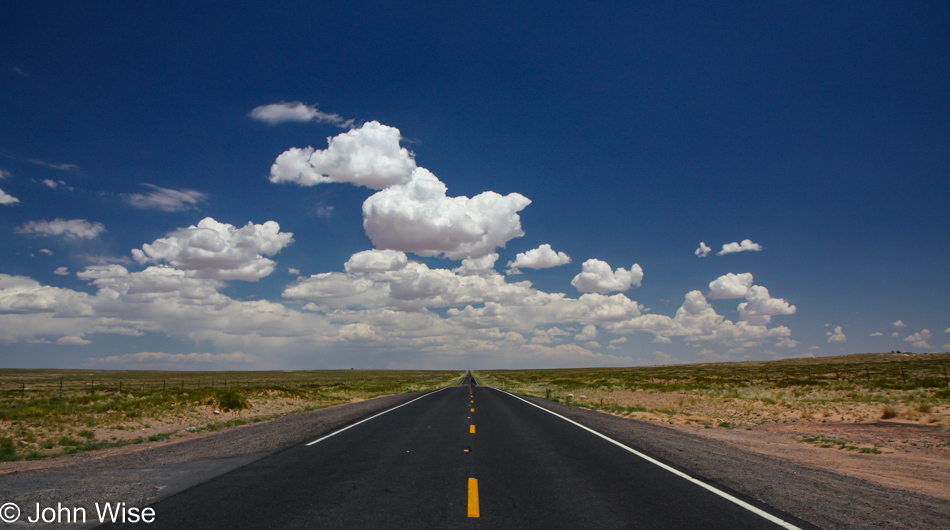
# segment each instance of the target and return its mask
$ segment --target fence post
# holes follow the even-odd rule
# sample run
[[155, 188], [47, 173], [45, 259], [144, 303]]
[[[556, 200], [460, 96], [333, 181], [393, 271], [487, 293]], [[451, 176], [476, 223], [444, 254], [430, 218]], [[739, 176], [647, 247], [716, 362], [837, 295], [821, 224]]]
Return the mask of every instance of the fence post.
[[901, 366], [900, 368], [903, 381], [904, 384], [906, 384], [906, 377], [904, 372], [904, 368]]
[[866, 366], [866, 378], [868, 382], [870, 381], [869, 372], [869, 368], [870, 367]]

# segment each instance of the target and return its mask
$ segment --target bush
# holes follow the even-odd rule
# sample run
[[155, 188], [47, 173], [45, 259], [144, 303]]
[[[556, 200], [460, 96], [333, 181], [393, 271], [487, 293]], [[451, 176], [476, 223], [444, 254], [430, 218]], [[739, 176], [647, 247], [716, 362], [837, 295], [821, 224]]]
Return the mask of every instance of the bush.
[[897, 409], [890, 405], [886, 405], [883, 410], [882, 419], [889, 419], [897, 417], [899, 413]]
[[220, 409], [224, 412], [233, 411], [231, 410], [238, 411], [251, 407], [246, 398], [234, 392], [228, 391], [223, 391], [218, 393], [216, 400]]
[[12, 461], [16, 459], [16, 451], [13, 440], [10, 438], [5, 437], [0, 439], [0, 461]]

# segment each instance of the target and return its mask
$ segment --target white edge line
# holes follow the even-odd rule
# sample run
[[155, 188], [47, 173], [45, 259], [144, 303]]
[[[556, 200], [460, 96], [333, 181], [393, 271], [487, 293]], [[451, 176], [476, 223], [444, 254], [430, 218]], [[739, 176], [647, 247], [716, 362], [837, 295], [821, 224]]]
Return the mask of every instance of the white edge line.
[[353, 427], [399, 408], [407, 405], [422, 398], [432, 395], [448, 388], [446, 387], [423, 395], [401, 404], [378, 413], [374, 415], [340, 429], [313, 441], [306, 443], [305, 446], [311, 446], [324, 440], [341, 433]]
[[791, 530], [801, 530], [800, 528], [750, 504], [727, 493], [715, 487], [697, 479], [634, 449], [564, 416], [524, 399], [512, 393], [489, 387], [507, 394], [564, 420], [620, 447], [637, 456], [701, 487], [762, 517], [784, 528]]

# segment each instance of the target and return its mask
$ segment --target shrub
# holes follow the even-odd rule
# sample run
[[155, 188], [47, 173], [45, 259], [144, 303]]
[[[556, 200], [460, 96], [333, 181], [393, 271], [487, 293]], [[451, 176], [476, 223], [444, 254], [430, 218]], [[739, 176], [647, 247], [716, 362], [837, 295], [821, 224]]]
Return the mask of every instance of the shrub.
[[898, 416], [898, 410], [894, 407], [890, 405], [886, 405], [883, 410], [882, 419], [889, 419], [894, 418]]
[[239, 411], [251, 407], [246, 398], [234, 392], [228, 391], [223, 391], [218, 393], [216, 401], [221, 410], [225, 412], [232, 411], [230, 410]]
[[12, 439], [5, 437], [0, 439], [0, 461], [11, 461], [16, 459], [16, 450]]

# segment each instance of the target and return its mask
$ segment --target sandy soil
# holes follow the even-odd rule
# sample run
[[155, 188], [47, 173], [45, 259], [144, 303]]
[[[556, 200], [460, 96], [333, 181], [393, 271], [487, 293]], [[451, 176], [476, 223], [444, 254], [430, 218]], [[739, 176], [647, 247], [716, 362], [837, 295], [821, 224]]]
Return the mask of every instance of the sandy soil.
[[599, 404], [602, 398], [604, 402], [647, 409], [614, 414], [664, 425], [709, 439], [716, 440], [760, 454], [868, 480], [882, 485], [950, 500], [950, 407], [934, 408], [924, 414], [909, 406], [897, 406], [898, 417], [882, 420], [882, 405], [850, 402], [812, 403], [808, 402], [769, 403], [758, 400], [688, 394], [625, 390], [612, 392], [594, 391], [582, 398], [576, 393], [572, 401]]

